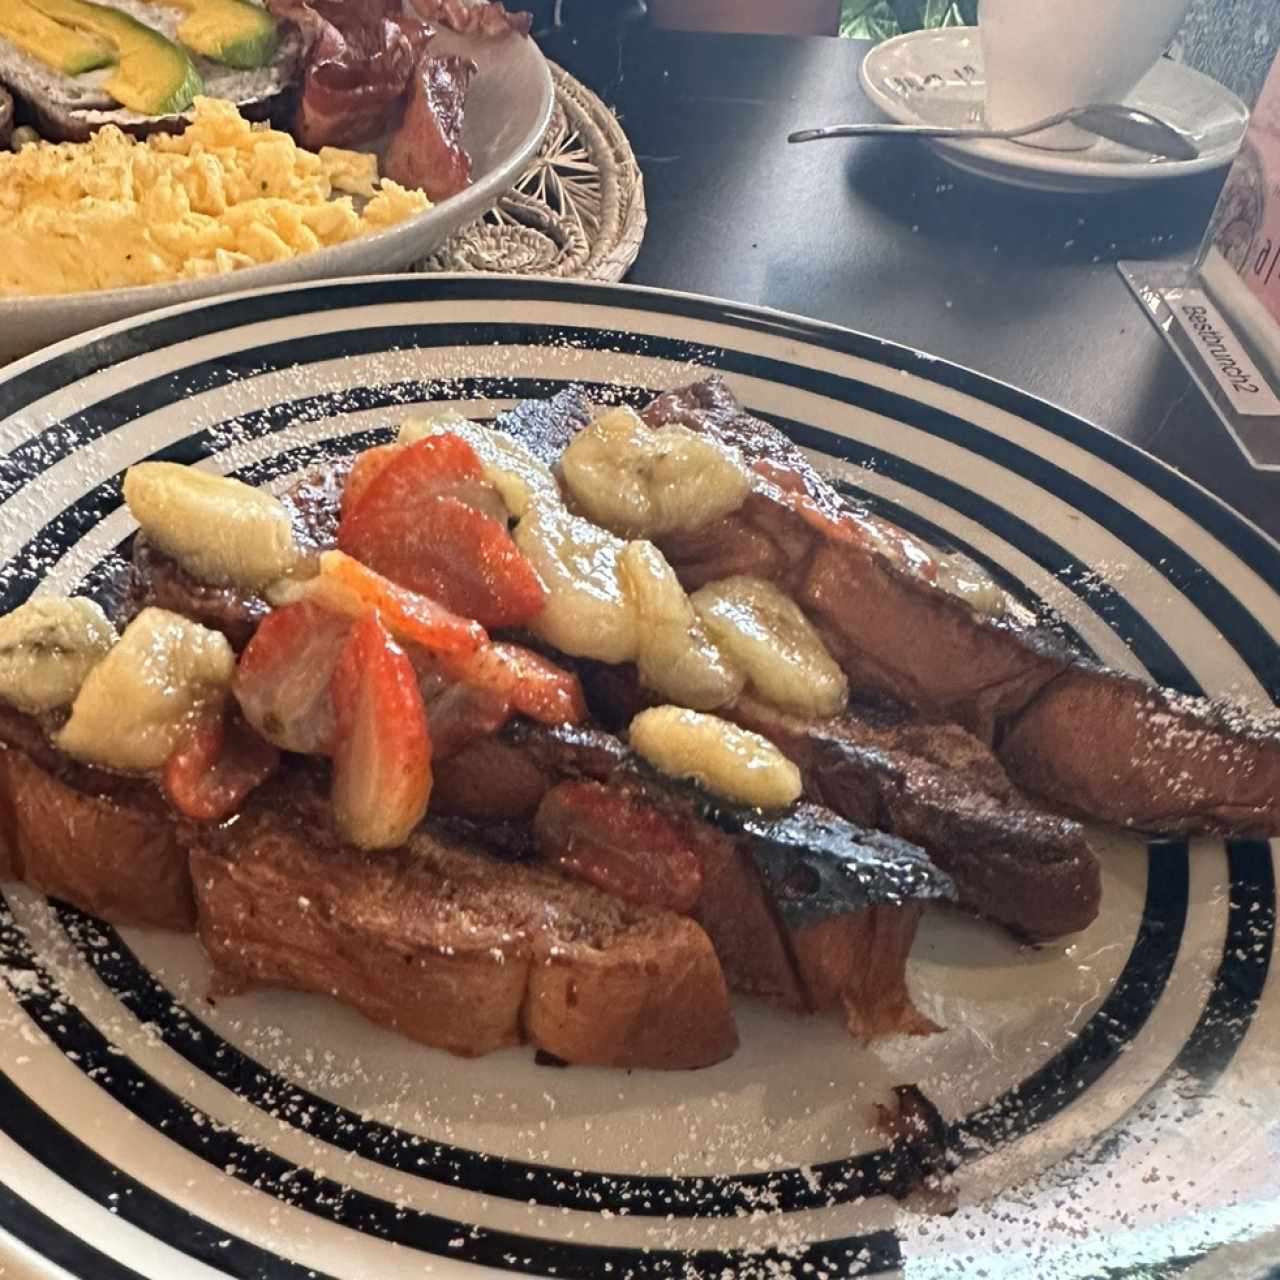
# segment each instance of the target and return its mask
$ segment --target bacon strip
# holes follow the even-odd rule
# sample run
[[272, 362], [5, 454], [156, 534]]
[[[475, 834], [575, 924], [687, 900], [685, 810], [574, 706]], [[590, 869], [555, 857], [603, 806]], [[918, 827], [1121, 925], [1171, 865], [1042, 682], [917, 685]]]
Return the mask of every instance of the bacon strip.
[[348, 146], [368, 141], [388, 131], [397, 120], [405, 94], [433, 33], [427, 24], [403, 13], [396, 0], [267, 0], [272, 16], [297, 23], [308, 42], [307, 66], [293, 131], [302, 145], [314, 149], [325, 145]]
[[385, 175], [403, 186], [422, 189], [431, 201], [440, 201], [465, 189], [471, 182], [471, 161], [461, 142], [464, 101], [477, 64], [459, 56], [427, 57], [421, 60], [403, 117], [386, 150], [383, 167]]
[[425, 20], [464, 34], [472, 34], [493, 38], [514, 33], [527, 36], [532, 29], [533, 15], [528, 12], [509, 13], [498, 0], [476, 3], [465, 0], [412, 0], [414, 9]]
[[[477, 65], [460, 56], [434, 57], [427, 52], [435, 27], [403, 11], [398, 0], [267, 0], [274, 16], [297, 23], [308, 40], [307, 66], [292, 132], [305, 147], [350, 146], [392, 134], [383, 159], [383, 174], [404, 186], [420, 189], [433, 201], [444, 200], [471, 185], [471, 161], [462, 144], [463, 107]], [[457, 31], [484, 36], [529, 29], [530, 15], [507, 15], [500, 5], [463, 6], [452, 0], [420, 0], [418, 9]]]

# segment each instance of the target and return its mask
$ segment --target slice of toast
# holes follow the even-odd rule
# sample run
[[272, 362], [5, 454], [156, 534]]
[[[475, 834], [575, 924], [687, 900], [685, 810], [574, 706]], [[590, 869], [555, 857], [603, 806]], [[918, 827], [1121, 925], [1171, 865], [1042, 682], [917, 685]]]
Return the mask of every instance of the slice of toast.
[[429, 827], [415, 834], [406, 848], [387, 854], [368, 854], [345, 845], [332, 834], [324, 801], [289, 779], [260, 790], [232, 828], [192, 834], [191, 859], [201, 935], [223, 993], [265, 984], [335, 995], [375, 1021], [431, 1046], [469, 1057], [528, 1041], [569, 1064], [671, 1069], [707, 1066], [732, 1054], [737, 1042], [724, 976], [708, 937], [696, 923], [673, 913], [634, 906], [543, 868], [497, 860], [455, 843], [452, 837]]
[[528, 1041], [568, 1063], [673, 1069], [707, 1066], [730, 1055], [738, 1044], [724, 974], [706, 932], [686, 917], [631, 905], [544, 868], [493, 859], [443, 830], [419, 832], [405, 850], [374, 856], [343, 845], [332, 832], [327, 805], [305, 771], [262, 788], [235, 823], [203, 828], [176, 818], [153, 783], [74, 763], [52, 746], [36, 719], [0, 707], [0, 881], [18, 880], [112, 923], [190, 931], [198, 926], [222, 993], [268, 983], [334, 995], [371, 1018], [428, 1045], [470, 1057]]
[[[107, 123], [139, 137], [155, 132], [181, 133], [191, 115], [146, 116], [123, 108], [101, 88], [107, 71], [93, 71], [71, 78], [0, 37], [0, 83], [18, 99], [18, 118], [33, 125], [45, 140], [82, 142]], [[282, 24], [280, 45], [270, 65], [252, 70], [237, 70], [191, 54], [203, 82], [205, 95], [234, 102], [248, 120], [269, 120], [282, 126], [292, 114], [303, 61], [304, 47], [302, 35], [292, 24]], [[121, 11], [173, 39], [182, 16], [181, 10], [145, 0], [95, 0]]]
[[[608, 806], [602, 811], [567, 800], [564, 784], [586, 779], [663, 815], [700, 870], [700, 885], [690, 914], [711, 940], [730, 987], [793, 1012], [842, 1012], [852, 1033], [864, 1037], [899, 1033], [924, 1034], [938, 1028], [912, 1004], [905, 966], [925, 901], [953, 897], [952, 885], [916, 847], [894, 837], [859, 829], [811, 803], [774, 816], [739, 810], [640, 766], [620, 741], [599, 730], [540, 726], [515, 720], [499, 734], [461, 751], [437, 771], [433, 803], [474, 824], [476, 840], [491, 845], [484, 827], [499, 813], [499, 841], [506, 841], [505, 821], [534, 821], [539, 856], [591, 878], [581, 867], [561, 862], [558, 854], [576, 847], [639, 847], [643, 838], [627, 834], [623, 807]], [[633, 901], [660, 901], [662, 886], [651, 881], [657, 894], [648, 897], [640, 884], [627, 884]]]
[[771, 709], [757, 699], [743, 697], [725, 714], [769, 739], [800, 768], [807, 794], [850, 821], [891, 831], [925, 848], [935, 863], [955, 879], [961, 906], [998, 922], [1025, 939], [1043, 941], [1084, 929], [1097, 917], [1101, 896], [1101, 869], [1080, 825], [1034, 808], [1017, 794], [994, 752], [959, 726], [923, 722], [898, 711], [851, 706], [842, 716], [810, 721]]
[[[650, 427], [679, 423], [740, 450], [761, 478], [738, 511], [694, 531], [665, 536], [658, 544], [687, 588], [736, 573], [767, 577], [783, 588], [815, 624], [857, 695], [908, 707], [923, 720], [957, 723], [995, 750], [1013, 785], [1073, 816], [1158, 834], [1268, 837], [1280, 834], [1280, 713], [1265, 699], [1251, 705], [1182, 694], [1099, 665], [1055, 628], [1008, 600], [998, 614], [988, 614], [912, 569], [912, 559], [934, 557], [909, 534], [852, 505], [810, 465], [780, 429], [742, 408], [719, 374], [660, 397], [641, 414]], [[1079, 884], [1077, 918], [1088, 917], [1092, 886]]]
[[906, 964], [924, 908], [921, 902], [891, 906], [882, 905], [826, 918], [796, 921], [788, 926], [788, 937], [794, 961], [810, 1005], [815, 1012], [840, 1011], [851, 1034], [863, 1040], [891, 1034], [926, 1035], [941, 1029], [915, 1006], [906, 979]]

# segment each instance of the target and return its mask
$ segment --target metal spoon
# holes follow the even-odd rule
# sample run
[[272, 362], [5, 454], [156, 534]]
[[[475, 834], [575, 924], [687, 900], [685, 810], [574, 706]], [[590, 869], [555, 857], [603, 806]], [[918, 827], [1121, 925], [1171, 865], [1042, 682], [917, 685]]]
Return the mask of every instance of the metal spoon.
[[1200, 154], [1198, 146], [1180, 130], [1146, 111], [1121, 104], [1093, 104], [1070, 109], [1017, 128], [1001, 130], [945, 126], [871, 123], [833, 126], [801, 130], [789, 135], [788, 142], [797, 143], [836, 138], [883, 136], [908, 136], [929, 138], [984, 139], [1016, 140], [1068, 122], [1097, 135], [1152, 155], [1177, 160], [1195, 160]]

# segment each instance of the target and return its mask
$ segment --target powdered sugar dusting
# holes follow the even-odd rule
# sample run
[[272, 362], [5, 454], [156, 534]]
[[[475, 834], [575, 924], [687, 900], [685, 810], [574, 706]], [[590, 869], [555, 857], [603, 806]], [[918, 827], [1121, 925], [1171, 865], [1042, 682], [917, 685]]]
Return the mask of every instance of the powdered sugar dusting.
[[[206, 1164], [181, 1190], [200, 1203], [205, 1175], [231, 1177], [281, 1250], [325, 1219], [413, 1245], [433, 1215], [447, 1220], [421, 1267], [447, 1273], [453, 1257], [557, 1275], [567, 1268], [540, 1249], [540, 1238], [640, 1252], [599, 1258], [593, 1275], [840, 1277], [878, 1272], [900, 1260], [924, 1276], [1022, 1273], [1065, 1278], [1164, 1257], [1174, 1245], [1190, 1253], [1259, 1230], [1258, 1206], [1274, 1201], [1275, 993], [1264, 990], [1273, 928], [1264, 855], [1233, 853], [1231, 899], [1217, 849], [1195, 851], [1186, 928], [1168, 974], [1124, 971], [1138, 937], [1180, 937], [1176, 910], [1143, 915], [1146, 856], [1135, 842], [1103, 837], [1108, 874], [1104, 919], [1068, 946], [1026, 951], [966, 920], [940, 914], [926, 922], [910, 970], [924, 1010], [948, 1029], [938, 1038], [856, 1046], [835, 1027], [744, 1006], [742, 1055], [724, 1067], [680, 1077], [539, 1068], [525, 1051], [468, 1064], [412, 1045], [318, 999], [263, 992], [207, 1004], [206, 969], [194, 940], [129, 934], [141, 972], [112, 934], [75, 918], [65, 935], [29, 893], [14, 894], [15, 918], [0, 929], [2, 975], [12, 998], [0, 1015], [5, 1068], [35, 1093], [42, 1074], [79, 1073], [105, 1094], [101, 1109], [138, 1107], [148, 1090], [135, 1062], [173, 1091], [177, 1101], [151, 1123]], [[247, 362], [213, 422], [196, 421], [220, 467], [285, 480], [270, 464], [283, 449], [313, 450], [306, 462], [342, 453], [346, 429], [388, 434], [411, 405], [456, 402], [483, 417], [530, 390], [512, 369], [539, 376], [540, 363], [495, 348], [462, 353], [387, 350], [322, 369], [276, 371]], [[0, 470], [5, 497], [61, 461], [62, 471], [0, 509], [0, 543], [11, 552], [47, 521], [54, 525], [1, 579], [10, 593], [29, 587], [116, 502], [123, 456], [84, 446], [65, 451], [78, 429], [58, 427]], [[918, 1080], [947, 1123], [959, 1212], [888, 1198], [910, 1160], [853, 1163], [882, 1149], [872, 1104], [889, 1101], [891, 1085]], [[1146, 701], [1140, 713], [1152, 754], [1215, 751], [1228, 771], [1251, 769], [1246, 743], [1278, 733], [1274, 715], [1171, 697]], [[638, 364], [631, 354], [593, 351], [576, 339], [554, 343], [556, 375], [622, 383], [599, 393], [602, 403], [639, 401], [629, 378], [670, 387], [693, 377], [693, 363]], [[1104, 565], [1065, 585], [1085, 595], [1131, 587], [1129, 566]], [[1033, 1103], [1006, 1095], [1064, 1054], [1068, 1062]], [[482, 1185], [523, 1160], [530, 1192]], [[133, 1191], [108, 1192], [106, 1210], [134, 1221]], [[1146, 1030], [1128, 1015], [1167, 980]], [[1108, 1087], [1090, 1089], [1089, 1053], [1102, 1054]], [[204, 386], [192, 383], [184, 411], [198, 418]], [[102, 487], [88, 505], [67, 515], [68, 498]], [[694, 1256], [696, 1250], [743, 1250], [728, 1261]], [[78, 1008], [99, 1036], [74, 1036]], [[979, 1124], [957, 1124], [1005, 1094]], [[63, 1122], [93, 1135], [84, 1115], [66, 1114]], [[207, 1241], [210, 1251], [235, 1243], [221, 1231]], [[1130, 1004], [1106, 1002], [1124, 980]], [[1172, 774], [1166, 784], [1179, 793], [1193, 782]], [[723, 1217], [690, 1216], [728, 1205]]]

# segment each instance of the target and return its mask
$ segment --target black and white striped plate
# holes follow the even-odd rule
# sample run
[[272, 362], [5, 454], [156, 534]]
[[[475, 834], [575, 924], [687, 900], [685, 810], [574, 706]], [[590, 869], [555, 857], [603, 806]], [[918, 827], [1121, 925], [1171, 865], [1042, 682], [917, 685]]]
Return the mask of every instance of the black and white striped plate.
[[[110, 928], [10, 885], [0, 910], [0, 1273], [99, 1280], [328, 1277], [361, 1280], [533, 1273], [563, 1277], [939, 1276], [1165, 1276], [1211, 1255], [1212, 1275], [1262, 1272], [1280, 1218], [1280, 982], [1267, 979], [1275, 945], [1274, 850], [1258, 843], [1151, 844], [1100, 834], [1106, 890], [1101, 919], [1067, 944], [1027, 950], [980, 923], [940, 913], [926, 920], [910, 964], [918, 1001], [946, 1032], [862, 1048], [831, 1022], [797, 1020], [742, 1002], [742, 1050], [719, 1068], [685, 1074], [550, 1069], [518, 1050], [468, 1063], [417, 1047], [324, 1000], [274, 992], [207, 1004], [205, 960], [193, 938]], [[519, 280], [399, 277], [240, 296], [107, 329], [16, 366], [0, 384], [0, 604], [10, 609], [35, 589], [98, 589], [131, 525], [119, 502], [122, 470], [141, 458], [179, 459], [272, 484], [319, 456], [382, 439], [410, 404], [448, 402], [476, 415], [580, 381], [601, 397], [641, 399], [706, 367], [723, 369], [744, 401], [824, 458], [840, 481], [928, 537], [968, 550], [1029, 601], [1053, 606], [1104, 659], [1180, 687], [1264, 698], [1280, 692], [1280, 548], [1199, 488], [1102, 432], [1007, 387], [884, 342], [785, 316], [661, 292]], [[957, 1213], [924, 1217], [881, 1193], [896, 1166], [876, 1130], [872, 1104], [913, 1081], [941, 1108], [960, 1165]]]

